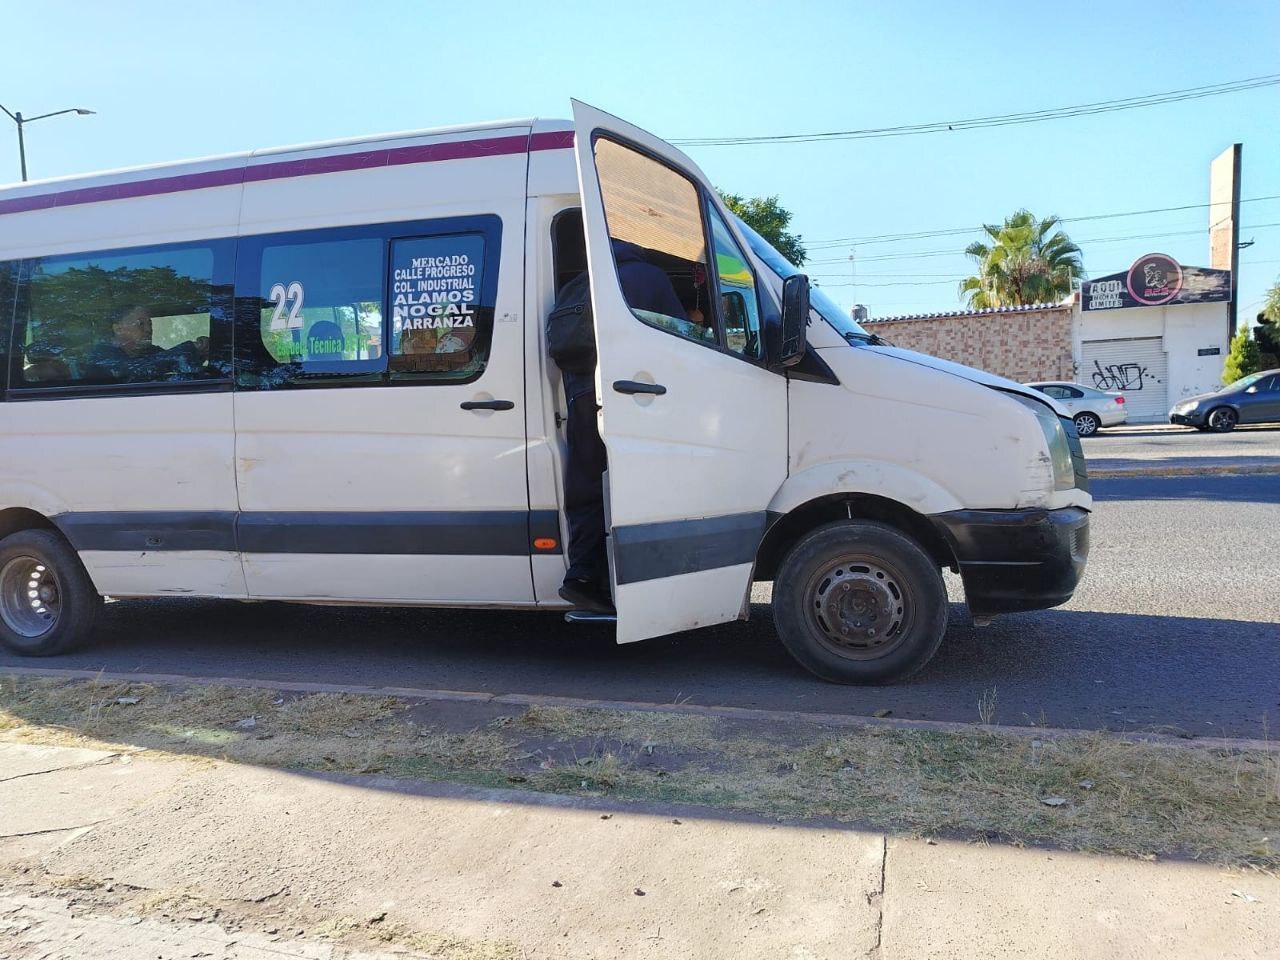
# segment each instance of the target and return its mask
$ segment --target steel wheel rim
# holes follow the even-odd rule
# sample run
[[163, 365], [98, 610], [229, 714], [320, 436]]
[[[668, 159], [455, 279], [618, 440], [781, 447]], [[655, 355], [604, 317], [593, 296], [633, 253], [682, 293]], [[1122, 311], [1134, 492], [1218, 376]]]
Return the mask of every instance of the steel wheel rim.
[[902, 644], [914, 621], [916, 604], [913, 591], [897, 569], [882, 559], [858, 555], [849, 555], [825, 564], [808, 580], [804, 593], [807, 624], [826, 648], [844, 658], [862, 661], [880, 659], [895, 650]]
[[61, 611], [61, 588], [53, 569], [44, 561], [32, 556], [18, 556], [9, 560], [0, 571], [0, 617], [11, 631], [26, 639], [36, 639], [50, 632], [57, 624]]

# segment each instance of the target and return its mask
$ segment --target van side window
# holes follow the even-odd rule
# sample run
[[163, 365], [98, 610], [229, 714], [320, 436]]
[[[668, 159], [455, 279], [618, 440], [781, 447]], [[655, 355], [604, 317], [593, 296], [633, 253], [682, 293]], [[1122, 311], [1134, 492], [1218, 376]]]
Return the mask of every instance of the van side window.
[[383, 345], [382, 287], [384, 243], [377, 237], [309, 242], [270, 242], [263, 246], [259, 255], [256, 307], [260, 340], [270, 357], [302, 374], [344, 374], [379, 373], [387, 367]]
[[704, 221], [698, 188], [685, 176], [647, 156], [601, 136], [593, 145], [607, 222], [622, 291], [633, 313], [643, 322], [693, 341], [719, 346], [722, 340], [717, 325], [717, 311], [711, 301]]
[[15, 309], [16, 288], [21, 261], [0, 261], [0, 401], [4, 400], [10, 372], [9, 352], [12, 333], [12, 326]]
[[410, 382], [423, 384], [468, 382], [481, 376], [489, 355], [497, 294], [501, 220], [496, 216], [482, 216], [359, 226], [241, 238], [238, 252], [236, 378], [238, 388], [259, 389]]
[[713, 206], [708, 202], [707, 209], [715, 255], [716, 273], [726, 348], [738, 354], [753, 359], [761, 358], [760, 311], [755, 281], [746, 256]]
[[225, 378], [229, 343], [223, 324], [228, 291], [214, 264], [229, 262], [226, 243], [220, 258], [215, 244], [155, 247], [29, 259], [23, 263], [23, 281], [18, 290], [12, 345], [14, 356], [11, 389], [134, 384], [156, 384]]
[[390, 324], [391, 368], [394, 378], [409, 374], [431, 375], [431, 379], [466, 380], [479, 375], [487, 360], [492, 332], [494, 301], [492, 284], [487, 284], [486, 237], [480, 233], [398, 238], [391, 242]]

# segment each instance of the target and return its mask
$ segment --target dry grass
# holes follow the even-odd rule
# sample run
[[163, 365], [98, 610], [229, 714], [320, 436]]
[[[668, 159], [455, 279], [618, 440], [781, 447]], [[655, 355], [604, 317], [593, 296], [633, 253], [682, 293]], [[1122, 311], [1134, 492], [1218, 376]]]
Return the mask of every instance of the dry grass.
[[1136, 742], [1105, 734], [1040, 739], [984, 729], [953, 733], [875, 727], [836, 732], [811, 725], [732, 722], [685, 714], [532, 707], [518, 716], [502, 716], [462, 734], [413, 725], [402, 701], [385, 697], [326, 694], [287, 699], [274, 691], [213, 687], [170, 689], [138, 685], [0, 678], [0, 735], [5, 739], [85, 745], [117, 744], [276, 766], [367, 772], [574, 794], [714, 805], [782, 817], [824, 817], [917, 834], [954, 833], [1141, 856], [1180, 854], [1215, 862], [1280, 868], [1280, 752], [1221, 750]]
[[724, 738], [723, 723], [715, 718], [674, 712], [669, 713], [589, 710], [533, 705], [516, 720], [523, 728], [563, 737], [610, 738], [641, 744], [675, 744], [687, 749], [705, 749], [715, 746]]
[[515, 960], [522, 956], [522, 951], [513, 944], [419, 932], [381, 917], [366, 919], [341, 916], [323, 921], [312, 928], [315, 935], [323, 939], [342, 942], [372, 941], [414, 951], [415, 955], [441, 960]]

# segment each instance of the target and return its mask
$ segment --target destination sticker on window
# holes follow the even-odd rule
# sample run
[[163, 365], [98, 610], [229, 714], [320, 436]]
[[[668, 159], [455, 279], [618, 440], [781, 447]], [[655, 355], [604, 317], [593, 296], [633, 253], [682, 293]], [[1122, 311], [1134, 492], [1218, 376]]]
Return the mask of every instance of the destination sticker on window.
[[477, 234], [461, 234], [394, 241], [393, 245], [390, 305], [391, 309], [392, 339], [398, 354], [447, 354], [468, 352], [475, 337], [484, 269], [484, 237]]

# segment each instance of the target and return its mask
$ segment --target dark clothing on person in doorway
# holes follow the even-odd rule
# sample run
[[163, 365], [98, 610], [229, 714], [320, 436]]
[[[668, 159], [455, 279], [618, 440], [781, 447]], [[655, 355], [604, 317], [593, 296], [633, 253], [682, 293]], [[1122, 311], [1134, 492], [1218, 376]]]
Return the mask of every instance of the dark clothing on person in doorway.
[[632, 243], [614, 239], [612, 245], [620, 283], [626, 301], [632, 309], [656, 312], [681, 320], [687, 319], [687, 313], [682, 305], [666, 272], [646, 259], [641, 248]]
[[567, 402], [566, 432], [567, 458], [565, 473], [565, 510], [569, 522], [568, 567], [566, 579], [584, 580], [607, 592], [609, 584], [605, 535], [605, 520], [602, 476], [606, 468], [606, 449], [598, 431], [597, 420], [598, 405], [593, 373], [565, 373], [563, 377]]
[[[606, 449], [598, 431], [595, 371], [575, 372], [564, 370], [562, 374], [568, 409], [566, 423], [565, 510], [569, 529], [568, 558], [569, 564], [561, 594], [568, 599], [594, 599], [600, 602], [586, 605], [597, 610], [608, 608], [610, 580], [607, 558], [603, 474], [607, 467]], [[623, 297], [632, 309], [656, 312], [682, 320], [688, 317], [666, 272], [646, 259], [642, 250], [634, 244], [615, 239], [611, 242]]]

